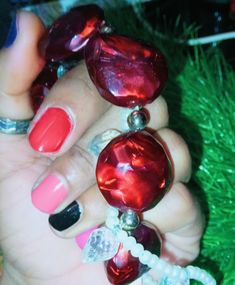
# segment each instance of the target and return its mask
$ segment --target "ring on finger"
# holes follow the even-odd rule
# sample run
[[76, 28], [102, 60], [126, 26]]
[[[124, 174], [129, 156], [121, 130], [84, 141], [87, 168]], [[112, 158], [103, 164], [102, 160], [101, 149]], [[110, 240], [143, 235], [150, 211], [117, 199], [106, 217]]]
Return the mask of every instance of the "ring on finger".
[[0, 133], [14, 135], [19, 135], [26, 134], [32, 119], [16, 120], [8, 118], [0, 117]]

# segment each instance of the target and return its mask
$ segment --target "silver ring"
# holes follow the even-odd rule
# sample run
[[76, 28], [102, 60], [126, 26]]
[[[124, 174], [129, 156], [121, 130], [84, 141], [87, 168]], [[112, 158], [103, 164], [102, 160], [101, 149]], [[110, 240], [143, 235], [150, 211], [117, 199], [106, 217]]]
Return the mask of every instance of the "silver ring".
[[0, 133], [16, 135], [26, 134], [32, 119], [19, 120], [15, 120], [7, 118], [0, 117]]

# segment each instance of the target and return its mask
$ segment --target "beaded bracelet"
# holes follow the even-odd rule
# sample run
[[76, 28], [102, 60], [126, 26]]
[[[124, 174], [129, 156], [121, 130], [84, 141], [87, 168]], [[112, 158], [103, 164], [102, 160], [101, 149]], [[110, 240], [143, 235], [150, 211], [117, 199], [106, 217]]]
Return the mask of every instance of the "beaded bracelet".
[[[123, 36], [112, 34], [104, 19], [103, 11], [97, 5], [87, 5], [73, 9], [59, 19], [49, 28], [47, 36], [43, 40], [42, 44], [47, 65], [33, 85], [31, 93], [36, 110], [51, 86], [70, 67], [74, 65], [74, 58], [84, 56], [90, 77], [102, 97], [115, 105], [131, 109], [127, 122], [129, 127], [128, 131], [112, 139], [99, 155], [96, 169], [97, 183], [101, 193], [110, 205], [105, 226], [93, 231], [83, 251], [83, 262], [105, 261], [105, 266], [108, 279], [112, 284], [119, 285], [130, 283], [143, 275], [143, 284], [188, 285], [191, 279], [197, 280], [206, 285], [216, 285], [215, 281], [210, 275], [200, 268], [189, 266], [185, 268], [167, 263], [159, 258], [161, 247], [161, 240], [159, 232], [149, 224], [140, 219], [142, 212], [152, 208], [160, 201], [171, 187], [172, 175], [172, 166], [162, 144], [145, 130], [150, 117], [143, 107], [157, 98], [164, 87], [167, 77], [167, 68], [165, 60], [160, 51], [151, 48], [146, 45]], [[158, 280], [154, 280], [146, 273], [151, 269], [157, 272]]]
[[[138, 227], [138, 219], [136, 219], [135, 213], [131, 210], [124, 212], [119, 219], [119, 212], [116, 208], [110, 207], [108, 210], [106, 222], [106, 227], [102, 227], [94, 231], [89, 238], [86, 246], [83, 251], [84, 262], [92, 262], [110, 258], [113, 255], [113, 259], [117, 259], [117, 255], [120, 254], [120, 246], [133, 257], [139, 259], [140, 263], [146, 266], [147, 270], [152, 269], [161, 274], [162, 278], [159, 282], [154, 281], [150, 275], [146, 274], [143, 275], [143, 285], [185, 285], [190, 284], [190, 279], [194, 279], [201, 282], [203, 284], [212, 285], [216, 284], [215, 280], [205, 271], [197, 267], [189, 266], [182, 268], [181, 266], [169, 264], [165, 261], [160, 259], [157, 255], [152, 253], [148, 250], [132, 236], [129, 235], [130, 228]], [[124, 284], [122, 283], [115, 283], [115, 279], [112, 284]], [[121, 253], [123, 255], [123, 249]], [[143, 228], [142, 231], [144, 233]]]

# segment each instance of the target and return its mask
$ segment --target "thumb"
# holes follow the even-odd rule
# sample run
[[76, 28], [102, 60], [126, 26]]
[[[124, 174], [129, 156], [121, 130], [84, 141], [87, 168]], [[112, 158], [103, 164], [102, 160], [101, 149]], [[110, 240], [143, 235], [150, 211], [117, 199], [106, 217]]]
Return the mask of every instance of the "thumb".
[[32, 117], [33, 114], [29, 98], [29, 89], [32, 83], [44, 66], [44, 61], [40, 55], [38, 49], [38, 43], [40, 39], [45, 31], [45, 29], [40, 19], [33, 14], [25, 11], [19, 11], [16, 15], [12, 22], [10, 32], [4, 47], [0, 52], [0, 116], [15, 119], [24, 119]]

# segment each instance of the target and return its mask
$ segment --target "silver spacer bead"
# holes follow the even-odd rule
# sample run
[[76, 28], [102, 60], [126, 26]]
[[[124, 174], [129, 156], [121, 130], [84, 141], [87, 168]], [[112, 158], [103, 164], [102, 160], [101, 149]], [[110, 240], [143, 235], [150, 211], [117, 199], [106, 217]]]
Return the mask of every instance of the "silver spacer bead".
[[128, 116], [127, 121], [128, 125], [131, 131], [132, 130], [143, 130], [147, 125], [149, 121], [149, 117], [147, 111], [143, 110], [145, 109], [139, 109], [141, 110], [136, 110], [132, 111], [132, 113]]
[[120, 225], [123, 230], [127, 231], [131, 231], [135, 229], [139, 225], [140, 221], [138, 216], [135, 212], [130, 209], [129, 209], [121, 215], [120, 220]]

